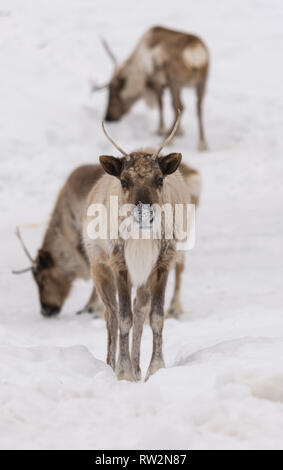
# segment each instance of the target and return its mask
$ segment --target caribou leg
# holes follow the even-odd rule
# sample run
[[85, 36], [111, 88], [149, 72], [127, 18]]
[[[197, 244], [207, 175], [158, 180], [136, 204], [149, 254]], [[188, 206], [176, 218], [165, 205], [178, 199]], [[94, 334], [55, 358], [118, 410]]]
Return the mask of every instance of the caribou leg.
[[117, 270], [116, 275], [116, 279], [118, 292], [119, 306], [119, 352], [118, 361], [116, 369], [116, 375], [119, 380], [125, 380], [134, 381], [135, 377], [133, 371], [132, 363], [130, 358], [129, 345], [129, 334], [132, 326], [133, 318], [131, 307], [131, 286], [128, 277], [128, 273], [125, 265], [124, 269]]
[[160, 263], [160, 267], [158, 267], [156, 272], [153, 275], [151, 282], [151, 298], [150, 319], [150, 323], [153, 334], [153, 351], [149, 367], [146, 376], [146, 380], [159, 369], [165, 367], [162, 349], [162, 336], [164, 321], [164, 305], [165, 291], [168, 277], [169, 267]]
[[[171, 95], [173, 110], [174, 108], [175, 117], [174, 121], [168, 133], [168, 135], [171, 133], [174, 127], [175, 123], [178, 118], [183, 112], [184, 108], [183, 104], [181, 100], [181, 90], [179, 86], [176, 83], [174, 79], [173, 80], [169, 74], [168, 77], [168, 85]], [[176, 132], [176, 135], [181, 135], [184, 133], [183, 132], [180, 125], [180, 123]]]
[[183, 311], [180, 299], [180, 295], [181, 283], [182, 273], [184, 269], [184, 263], [182, 262], [177, 262], [175, 266], [175, 283], [173, 295], [167, 314], [168, 317], [177, 318], [178, 318]]
[[206, 141], [204, 134], [203, 124], [202, 111], [203, 98], [204, 98], [206, 82], [204, 81], [199, 82], [196, 88], [197, 98], [197, 113], [199, 129], [199, 138], [198, 149], [201, 151], [207, 150], [207, 146]]
[[136, 298], [134, 302], [133, 317], [133, 332], [132, 347], [131, 358], [135, 377], [136, 381], [141, 379], [140, 358], [140, 348], [144, 322], [149, 306], [150, 297], [150, 293], [148, 288], [144, 286], [137, 288]]
[[99, 297], [96, 289], [94, 285], [90, 298], [84, 307], [76, 313], [78, 314], [87, 313], [94, 313], [96, 318], [103, 316], [104, 309], [101, 301]]
[[116, 357], [116, 350], [118, 329], [117, 308], [116, 296], [115, 281], [112, 271], [106, 264], [100, 263], [95, 263], [91, 272], [93, 280], [101, 299], [105, 307], [105, 315], [106, 319], [108, 336], [107, 357], [107, 362], [115, 371]]

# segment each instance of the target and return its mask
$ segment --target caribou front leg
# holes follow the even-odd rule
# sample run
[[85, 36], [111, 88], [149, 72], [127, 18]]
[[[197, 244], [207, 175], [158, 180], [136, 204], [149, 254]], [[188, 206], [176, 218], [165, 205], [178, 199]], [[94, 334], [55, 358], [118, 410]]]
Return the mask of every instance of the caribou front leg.
[[105, 317], [107, 325], [108, 338], [107, 349], [107, 362], [115, 371], [116, 357], [116, 349], [118, 328], [117, 315], [117, 308], [116, 295], [115, 280], [111, 269], [106, 264], [100, 263], [96, 263], [92, 268], [91, 272], [94, 283], [105, 307]]
[[146, 86], [150, 93], [155, 93], [156, 98], [158, 106], [159, 114], [159, 126], [157, 131], [156, 132], [157, 135], [165, 135], [166, 133], [165, 127], [164, 124], [163, 101], [163, 86], [157, 81], [153, 78], [147, 80], [147, 82]]
[[175, 283], [173, 296], [170, 305], [167, 315], [169, 317], [178, 318], [183, 311], [180, 299], [180, 295], [181, 283], [182, 273], [184, 269], [184, 264], [183, 259], [181, 262], [177, 262], [175, 268]]
[[[172, 103], [173, 108], [175, 113], [175, 119], [168, 133], [169, 136], [174, 127], [177, 118], [178, 118], [179, 114], [182, 115], [184, 108], [183, 104], [181, 100], [181, 92], [180, 88], [176, 83], [174, 77], [172, 77], [169, 73], [167, 77], [168, 81], [168, 87], [171, 95]], [[183, 135], [183, 131], [182, 130], [181, 125], [180, 123], [176, 132], [176, 135]]]
[[164, 321], [164, 305], [165, 291], [168, 277], [169, 267], [161, 261], [156, 273], [154, 273], [151, 283], [151, 298], [150, 323], [153, 334], [153, 350], [150, 364], [146, 376], [146, 380], [159, 369], [165, 367], [162, 349], [162, 336]]
[[93, 313], [95, 314], [95, 318], [102, 317], [103, 317], [103, 311], [104, 311], [102, 303], [99, 297], [96, 289], [93, 285], [93, 290], [91, 294], [90, 298], [87, 303], [82, 309], [77, 312], [77, 314], [88, 313]]
[[203, 100], [205, 92], [206, 83], [205, 80], [199, 83], [196, 88], [197, 96], [197, 113], [199, 129], [199, 139], [198, 148], [201, 152], [208, 149], [206, 141], [204, 134], [203, 121], [202, 112]]
[[120, 265], [120, 269], [116, 273], [116, 279], [118, 292], [119, 306], [119, 353], [118, 362], [116, 368], [116, 375], [119, 380], [125, 380], [134, 381], [135, 379], [129, 351], [129, 335], [132, 324], [131, 297], [131, 287], [126, 266], [122, 270]]
[[149, 307], [150, 294], [148, 288], [144, 286], [137, 288], [136, 298], [134, 302], [133, 317], [133, 330], [132, 347], [132, 351], [131, 356], [134, 374], [136, 380], [141, 380], [140, 357], [140, 348], [144, 322], [147, 311]]
[[159, 112], [159, 127], [157, 131], [157, 135], [161, 135], [161, 136], [166, 134], [166, 131], [164, 123], [163, 101], [163, 91], [162, 87], [159, 87], [156, 91], [158, 104]]

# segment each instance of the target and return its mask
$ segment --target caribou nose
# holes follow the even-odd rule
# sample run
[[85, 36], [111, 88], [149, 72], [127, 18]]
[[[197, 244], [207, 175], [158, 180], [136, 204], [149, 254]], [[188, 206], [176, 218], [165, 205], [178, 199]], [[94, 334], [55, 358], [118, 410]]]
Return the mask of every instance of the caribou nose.
[[46, 317], [50, 317], [55, 315], [59, 313], [61, 309], [61, 307], [56, 306], [48, 305], [44, 303], [42, 303], [41, 306], [41, 314]]
[[118, 120], [116, 119], [108, 112], [105, 117], [105, 121], [107, 122], [116, 121], [114, 120]]
[[154, 212], [153, 208], [151, 204], [140, 202], [142, 201], [137, 201], [132, 213], [134, 219], [136, 223], [137, 223], [141, 226], [145, 227], [151, 225], [154, 219]]

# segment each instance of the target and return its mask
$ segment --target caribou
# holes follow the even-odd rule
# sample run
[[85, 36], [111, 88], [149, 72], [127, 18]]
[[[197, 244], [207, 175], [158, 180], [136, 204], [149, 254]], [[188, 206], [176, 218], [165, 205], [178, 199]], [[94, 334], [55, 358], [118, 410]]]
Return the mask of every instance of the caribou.
[[[38, 288], [41, 310], [41, 314], [46, 317], [54, 316], [60, 312], [70, 292], [74, 280], [80, 278], [86, 280], [90, 278], [89, 262], [82, 243], [82, 215], [88, 194], [94, 183], [102, 176], [103, 171], [100, 165], [83, 165], [74, 170], [68, 177], [59, 194], [41, 245], [35, 258], [31, 255], [24, 242], [19, 229], [15, 231], [31, 264], [30, 266], [22, 270], [13, 270], [14, 275], [31, 271]], [[101, 310], [101, 303], [94, 285], [90, 298], [86, 304], [78, 313], [89, 312], [99, 315], [104, 314]]]
[[[154, 206], [168, 204], [174, 208], [176, 204], [186, 205], [192, 203], [192, 189], [186, 178], [188, 170], [180, 168], [182, 153], [171, 153], [165, 156], [161, 154], [162, 149], [172, 140], [179, 124], [180, 116], [178, 116], [170, 135], [165, 139], [157, 151], [146, 149], [129, 153], [123, 150], [110, 136], [102, 123], [104, 133], [107, 138], [123, 156], [121, 157], [101, 155], [99, 159], [105, 174], [94, 185], [89, 195], [83, 222], [83, 236], [85, 248], [89, 258], [91, 274], [95, 286], [104, 305], [108, 333], [107, 362], [116, 373], [118, 379], [123, 380], [137, 381], [141, 379], [140, 359], [140, 347], [144, 321], [148, 313], [153, 335], [153, 351], [146, 379], [165, 365], [162, 350], [162, 335], [164, 319], [164, 301], [169, 269], [177, 263], [179, 277], [182, 267], [177, 249], [177, 227], [173, 232], [171, 238], [165, 236], [166, 222], [161, 224], [160, 238], [144, 238], [128, 237], [123, 225], [126, 219], [124, 208], [130, 205], [133, 224], [137, 226], [139, 231], [143, 229], [143, 209], [148, 216], [146, 224], [151, 227], [155, 219]], [[94, 215], [99, 207], [107, 207], [107, 218], [112, 218], [110, 204], [113, 198], [117, 199], [120, 217], [118, 236], [111, 237], [109, 227], [106, 236], [96, 236], [97, 232], [90, 229], [94, 223]], [[129, 334], [133, 326], [131, 356], [129, 349]], [[119, 328], [119, 357], [116, 365], [116, 355]], [[132, 288], [136, 288], [136, 296], [132, 306]], [[195, 172], [194, 177], [199, 176]]]
[[[197, 98], [197, 113], [199, 133], [199, 139], [198, 146], [199, 150], [206, 150], [207, 146], [204, 131], [202, 110], [209, 68], [209, 53], [206, 45], [200, 38], [194, 35], [157, 26], [149, 29], [142, 37], [132, 53], [126, 61], [120, 65], [105, 39], [101, 41], [114, 66], [114, 71], [110, 80], [103, 85], [92, 84], [92, 92], [108, 88], [108, 102], [105, 121], [117, 121], [130, 110], [134, 103], [143, 98], [150, 107], [159, 106], [159, 125], [157, 133], [161, 135], [166, 135], [171, 133], [174, 123], [168, 133], [165, 128], [163, 109], [163, 96], [165, 88], [169, 90], [176, 119], [179, 111], [183, 112], [184, 108], [181, 96], [182, 87], [190, 87], [195, 89]], [[177, 132], [181, 134], [180, 127]]]

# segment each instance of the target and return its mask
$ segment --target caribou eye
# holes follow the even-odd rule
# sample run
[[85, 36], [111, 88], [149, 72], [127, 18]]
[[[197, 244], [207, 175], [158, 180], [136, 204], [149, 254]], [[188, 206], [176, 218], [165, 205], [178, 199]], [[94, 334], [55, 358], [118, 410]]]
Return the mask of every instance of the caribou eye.
[[121, 180], [121, 184], [123, 188], [127, 188], [128, 186], [127, 181], [123, 180]]
[[159, 178], [157, 182], [158, 187], [159, 186], [162, 186], [163, 184], [163, 178]]

